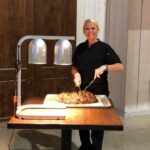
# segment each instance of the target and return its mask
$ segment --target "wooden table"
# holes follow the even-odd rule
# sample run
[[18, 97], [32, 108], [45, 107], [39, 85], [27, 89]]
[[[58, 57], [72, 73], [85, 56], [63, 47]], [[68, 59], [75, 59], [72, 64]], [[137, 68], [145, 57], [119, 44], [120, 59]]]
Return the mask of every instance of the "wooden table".
[[61, 131], [61, 149], [64, 150], [71, 150], [71, 140], [72, 130], [75, 129], [85, 129], [92, 130], [90, 129], [103, 130], [123, 130], [123, 126], [117, 113], [114, 107], [109, 107], [111, 108], [67, 108], [67, 112], [65, 120], [31, 120], [19, 119], [15, 117], [15, 116], [10, 119], [7, 125], [8, 128], [11, 129], [60, 129]]

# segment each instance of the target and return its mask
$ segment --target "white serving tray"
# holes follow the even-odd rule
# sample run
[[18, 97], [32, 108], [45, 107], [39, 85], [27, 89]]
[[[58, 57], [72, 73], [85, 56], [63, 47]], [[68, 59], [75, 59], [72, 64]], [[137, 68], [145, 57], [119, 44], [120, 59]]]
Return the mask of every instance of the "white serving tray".
[[98, 102], [97, 103], [83, 104], [66, 104], [59, 102], [58, 102], [52, 99], [56, 99], [54, 97], [58, 95], [56, 94], [48, 94], [45, 96], [44, 103], [45, 105], [49, 104], [53, 104], [51, 103], [56, 104], [63, 104], [67, 107], [107, 107], [105, 108], [110, 107], [111, 107], [111, 103], [106, 95], [95, 95], [98, 100]]
[[26, 105], [23, 105], [17, 108], [16, 115], [18, 118], [23, 119], [41, 119], [39, 120], [44, 119], [65, 119], [66, 113], [66, 106], [62, 104], [50, 104], [46, 105], [42, 104], [30, 104]]

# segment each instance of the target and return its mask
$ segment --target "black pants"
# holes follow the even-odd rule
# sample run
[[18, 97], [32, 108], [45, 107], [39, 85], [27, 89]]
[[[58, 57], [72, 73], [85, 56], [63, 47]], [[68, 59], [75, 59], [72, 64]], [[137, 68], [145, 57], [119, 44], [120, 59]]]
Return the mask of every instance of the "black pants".
[[[102, 150], [102, 144], [104, 135], [104, 131], [100, 130], [91, 130], [91, 134], [89, 130], [79, 130], [79, 132], [81, 143], [81, 147], [82, 147], [81, 150], [83, 149], [84, 150], [84, 149], [87, 150], [87, 149], [90, 150]], [[91, 142], [92, 140], [92, 144]]]

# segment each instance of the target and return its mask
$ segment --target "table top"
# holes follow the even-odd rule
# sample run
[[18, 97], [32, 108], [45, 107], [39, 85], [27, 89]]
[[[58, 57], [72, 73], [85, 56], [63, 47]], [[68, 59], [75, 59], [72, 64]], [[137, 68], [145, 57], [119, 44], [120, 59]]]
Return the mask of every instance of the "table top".
[[109, 108], [66, 108], [67, 114], [66, 112], [66, 116], [64, 120], [34, 120], [20, 119], [14, 116], [10, 119], [7, 125], [8, 128], [13, 129], [11, 128], [18, 129], [91, 129], [110, 130], [123, 130], [123, 126], [120, 119], [118, 114], [113, 106]]

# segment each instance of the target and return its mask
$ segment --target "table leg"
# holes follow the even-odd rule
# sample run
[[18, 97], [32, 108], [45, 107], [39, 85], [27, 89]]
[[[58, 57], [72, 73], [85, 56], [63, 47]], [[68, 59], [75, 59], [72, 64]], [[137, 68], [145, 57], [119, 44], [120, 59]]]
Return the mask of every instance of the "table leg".
[[62, 128], [61, 133], [61, 150], [71, 150], [72, 136], [72, 130], [67, 129], [63, 130]]

